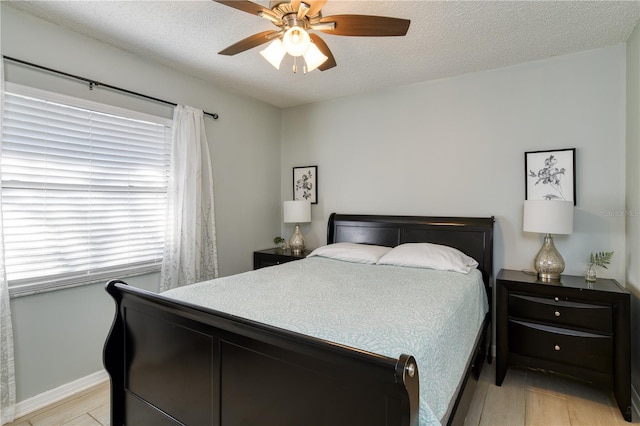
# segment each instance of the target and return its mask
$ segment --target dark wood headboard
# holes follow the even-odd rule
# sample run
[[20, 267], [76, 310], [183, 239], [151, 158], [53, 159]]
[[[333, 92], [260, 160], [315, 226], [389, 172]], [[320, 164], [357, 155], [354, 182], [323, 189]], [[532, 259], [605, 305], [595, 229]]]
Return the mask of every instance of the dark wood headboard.
[[445, 245], [456, 248], [477, 261], [489, 294], [489, 288], [492, 284], [493, 276], [493, 235], [494, 217], [479, 218], [463, 217], [396, 216], [374, 215], [356, 215], [332, 213], [329, 219], [328, 226], [327, 243], [348, 242], [379, 245], [393, 247], [403, 243], [426, 242]]

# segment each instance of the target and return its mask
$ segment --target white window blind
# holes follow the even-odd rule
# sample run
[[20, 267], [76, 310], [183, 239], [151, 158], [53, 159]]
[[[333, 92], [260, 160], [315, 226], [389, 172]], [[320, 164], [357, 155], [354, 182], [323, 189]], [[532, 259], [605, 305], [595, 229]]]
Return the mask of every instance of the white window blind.
[[61, 96], [30, 96], [9, 91], [5, 96], [1, 156], [2, 178], [2, 202], [7, 278], [13, 295], [122, 277], [160, 269], [163, 254], [168, 177], [170, 162], [171, 132], [166, 119], [155, 117], [155, 121], [140, 119], [140, 114], [124, 110], [113, 112], [113, 108], [65, 97], [62, 102], [45, 98], [61, 98]]

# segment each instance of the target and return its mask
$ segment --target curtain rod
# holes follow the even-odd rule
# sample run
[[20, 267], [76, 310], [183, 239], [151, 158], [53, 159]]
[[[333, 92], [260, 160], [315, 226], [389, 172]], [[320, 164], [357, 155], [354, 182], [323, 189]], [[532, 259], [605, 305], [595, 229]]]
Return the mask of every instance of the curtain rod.
[[[95, 87], [100, 86], [110, 89], [146, 99], [174, 106], [178, 104], [146, 95], [126, 89], [107, 84], [80, 76], [72, 74], [46, 67], [25, 61], [11, 57], [3, 55], [5, 60], [54, 73], [89, 83], [90, 91]], [[203, 111], [204, 114], [209, 116], [215, 120], [219, 118], [218, 114]]]

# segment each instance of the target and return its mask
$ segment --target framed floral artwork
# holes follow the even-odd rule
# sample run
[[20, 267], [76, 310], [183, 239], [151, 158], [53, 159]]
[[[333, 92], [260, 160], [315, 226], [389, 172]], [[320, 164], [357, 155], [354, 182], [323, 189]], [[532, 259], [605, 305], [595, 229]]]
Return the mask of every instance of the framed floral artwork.
[[525, 152], [525, 200], [559, 200], [572, 201], [576, 206], [576, 189], [575, 148], [556, 150]]
[[311, 202], [311, 204], [317, 204], [317, 172], [318, 166], [306, 166], [304, 167], [293, 167], [293, 200], [306, 200]]

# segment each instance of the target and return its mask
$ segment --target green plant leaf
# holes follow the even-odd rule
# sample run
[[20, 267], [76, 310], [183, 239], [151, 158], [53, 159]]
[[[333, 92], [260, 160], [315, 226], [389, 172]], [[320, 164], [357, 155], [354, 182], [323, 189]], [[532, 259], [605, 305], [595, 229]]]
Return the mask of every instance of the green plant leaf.
[[602, 252], [590, 253], [589, 259], [590, 265], [594, 265], [602, 267], [608, 269], [606, 265], [610, 264], [614, 251], [608, 252]]

